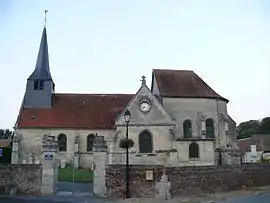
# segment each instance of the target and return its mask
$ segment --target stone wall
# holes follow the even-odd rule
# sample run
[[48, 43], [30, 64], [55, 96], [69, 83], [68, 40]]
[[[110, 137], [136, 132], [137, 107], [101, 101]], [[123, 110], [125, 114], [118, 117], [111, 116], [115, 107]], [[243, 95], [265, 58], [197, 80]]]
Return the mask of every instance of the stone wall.
[[20, 194], [28, 194], [39, 195], [40, 193], [40, 188], [42, 180], [42, 169], [41, 165], [0, 165], [0, 194], [5, 194], [10, 193], [13, 189], [13, 192]]
[[[165, 168], [161, 166], [130, 166], [130, 192], [132, 197], [156, 197], [158, 194], [156, 186], [160, 181], [164, 169], [170, 183], [170, 194], [173, 196], [181, 196], [191, 194], [210, 193], [240, 189], [244, 186], [257, 186], [270, 185], [270, 179], [265, 177], [270, 177], [270, 164], [263, 165], [259, 164], [249, 164], [247, 165], [220, 167], [210, 166], [188, 167], [167, 167]], [[106, 170], [106, 178], [107, 196], [121, 198], [124, 196], [125, 188], [125, 166], [115, 165], [110, 165]], [[146, 171], [153, 171], [153, 180], [146, 180]]]

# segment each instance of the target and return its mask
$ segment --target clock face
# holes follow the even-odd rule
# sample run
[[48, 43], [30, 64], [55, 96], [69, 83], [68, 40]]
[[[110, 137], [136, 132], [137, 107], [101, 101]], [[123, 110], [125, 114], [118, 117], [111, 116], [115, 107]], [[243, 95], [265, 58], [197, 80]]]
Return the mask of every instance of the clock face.
[[150, 104], [146, 102], [142, 102], [144, 103], [141, 103], [140, 108], [142, 112], [148, 112], [150, 109]]

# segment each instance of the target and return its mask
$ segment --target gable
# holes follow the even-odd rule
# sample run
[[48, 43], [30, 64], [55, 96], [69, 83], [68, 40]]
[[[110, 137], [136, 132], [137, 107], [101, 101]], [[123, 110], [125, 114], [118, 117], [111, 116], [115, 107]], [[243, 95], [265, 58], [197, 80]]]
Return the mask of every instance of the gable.
[[[153, 125], [151, 126], [173, 125], [175, 124], [171, 117], [170, 116], [163, 107], [159, 100], [155, 97], [147, 86], [143, 84], [141, 87], [132, 99], [127, 106], [127, 108], [123, 111], [118, 120], [116, 120], [116, 126], [118, 126], [125, 125], [124, 116], [123, 116], [126, 109], [130, 110], [131, 116], [129, 125], [140, 126]], [[140, 106], [143, 101], [146, 101], [150, 103], [150, 110], [147, 112], [143, 112], [140, 108]]]

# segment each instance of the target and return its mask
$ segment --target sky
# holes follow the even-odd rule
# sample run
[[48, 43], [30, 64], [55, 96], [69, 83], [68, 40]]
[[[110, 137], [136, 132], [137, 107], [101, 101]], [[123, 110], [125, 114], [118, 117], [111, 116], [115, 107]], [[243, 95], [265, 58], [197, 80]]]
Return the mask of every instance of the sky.
[[27, 78], [34, 70], [44, 23], [44, 10], [47, 9], [47, 30], [51, 72], [56, 86], [56, 92], [61, 93], [135, 93], [139, 89], [141, 76], [146, 75], [147, 85], [151, 87], [151, 79], [152, 69], [186, 69], [195, 71], [200, 77], [218, 93], [229, 100], [228, 107], [228, 113], [234, 118], [237, 123], [252, 119], [260, 119], [270, 115], [270, 4], [269, 0], [168, 0], [33, 0], [29, 1], [21, 0], [0, 0], [0, 69], [1, 73], [0, 88], [1, 93], [0, 108], [0, 128], [12, 128], [16, 120], [25, 90]]

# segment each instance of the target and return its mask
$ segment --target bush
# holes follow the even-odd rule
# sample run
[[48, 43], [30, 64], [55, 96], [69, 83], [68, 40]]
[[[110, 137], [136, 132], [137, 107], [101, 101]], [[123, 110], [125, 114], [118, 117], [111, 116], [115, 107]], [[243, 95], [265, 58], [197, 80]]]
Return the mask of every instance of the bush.
[[132, 148], [134, 145], [134, 141], [131, 139], [123, 138], [125, 139], [121, 139], [119, 143], [119, 147], [123, 149], [130, 148]]
[[262, 157], [261, 158], [260, 162], [263, 163], [270, 163], [270, 159], [269, 159]]

